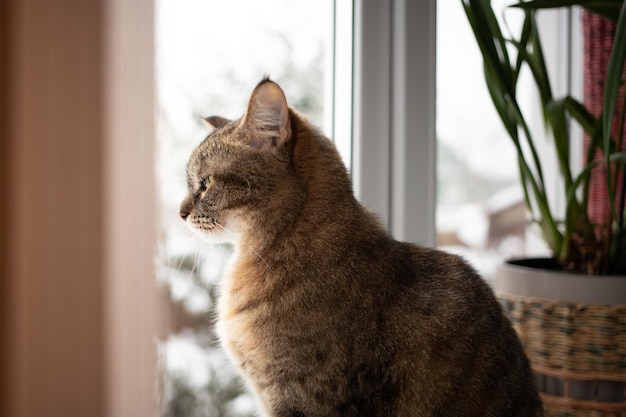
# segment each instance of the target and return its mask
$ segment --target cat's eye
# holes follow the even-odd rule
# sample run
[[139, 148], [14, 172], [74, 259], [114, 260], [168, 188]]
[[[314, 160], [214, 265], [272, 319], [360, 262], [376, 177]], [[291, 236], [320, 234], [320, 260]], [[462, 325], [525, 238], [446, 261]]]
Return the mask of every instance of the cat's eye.
[[212, 175], [208, 175], [210, 176], [204, 178], [201, 182], [201, 189], [204, 190], [208, 189], [214, 181], [214, 179]]

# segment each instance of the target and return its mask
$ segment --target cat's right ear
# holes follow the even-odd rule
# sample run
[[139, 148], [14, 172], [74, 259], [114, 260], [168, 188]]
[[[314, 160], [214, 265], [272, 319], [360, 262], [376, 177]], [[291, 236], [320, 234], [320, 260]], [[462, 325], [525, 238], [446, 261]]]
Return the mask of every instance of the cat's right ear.
[[276, 154], [285, 142], [289, 141], [291, 134], [291, 124], [288, 105], [284, 94], [281, 88], [274, 82], [266, 78], [256, 87], [251, 96], [247, 110], [240, 124], [240, 128], [244, 131], [248, 133], [247, 140], [249, 145], [263, 152]]
[[219, 116], [211, 116], [202, 119], [203, 123], [209, 128], [214, 130], [219, 128], [225, 125], [230, 122], [230, 120]]

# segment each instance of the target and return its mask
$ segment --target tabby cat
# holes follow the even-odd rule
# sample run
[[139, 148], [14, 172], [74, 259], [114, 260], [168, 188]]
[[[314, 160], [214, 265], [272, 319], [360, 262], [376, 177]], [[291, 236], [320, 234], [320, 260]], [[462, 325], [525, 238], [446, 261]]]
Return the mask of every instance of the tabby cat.
[[215, 130], [193, 151], [187, 170], [189, 195], [181, 203], [180, 215], [192, 229], [212, 242], [233, 242], [236, 249], [222, 280], [217, 329], [222, 345], [241, 372], [262, 409], [263, 417], [402, 417], [541, 416], [542, 409], [527, 360], [516, 335], [490, 289], [469, 265], [455, 255], [393, 240], [377, 219], [354, 198], [348, 173], [331, 141], [288, 105], [280, 86], [266, 78], [253, 91], [243, 118], [231, 121], [215, 116], [205, 119]]

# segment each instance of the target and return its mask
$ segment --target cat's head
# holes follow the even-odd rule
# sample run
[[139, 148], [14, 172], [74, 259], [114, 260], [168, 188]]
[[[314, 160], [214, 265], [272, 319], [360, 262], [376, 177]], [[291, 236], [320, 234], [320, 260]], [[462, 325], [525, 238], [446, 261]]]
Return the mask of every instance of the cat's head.
[[265, 78], [252, 92], [245, 115], [240, 119], [232, 121], [215, 116], [204, 119], [214, 130], [192, 153], [187, 168], [188, 194], [181, 203], [179, 214], [192, 229], [208, 240], [215, 242], [236, 241], [243, 228], [254, 227], [251, 223], [270, 219], [273, 213], [280, 211], [277, 205], [282, 203], [275, 196], [277, 189], [284, 189], [291, 169], [290, 144], [292, 137], [292, 124], [289, 110], [284, 93], [278, 85]]

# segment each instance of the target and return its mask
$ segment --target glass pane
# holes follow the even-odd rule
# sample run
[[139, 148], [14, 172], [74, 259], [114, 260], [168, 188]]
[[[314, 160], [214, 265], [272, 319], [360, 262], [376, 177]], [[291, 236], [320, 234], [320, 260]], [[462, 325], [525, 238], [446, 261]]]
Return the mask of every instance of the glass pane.
[[[504, 258], [523, 254], [526, 246], [525, 239], [526, 214], [522, 192], [518, 180], [518, 171], [515, 150], [495, 110], [484, 82], [481, 56], [461, 3], [444, 0], [439, 0], [437, 6], [437, 137], [438, 143], [437, 172], [437, 233], [438, 245], [452, 251], [459, 252], [474, 264], [487, 279], [491, 279], [498, 262]], [[519, 25], [519, 14], [507, 13], [506, 18], [513, 32]], [[515, 3], [510, 1], [492, 1], [496, 9], [504, 10], [505, 5]]]
[[161, 342], [163, 381], [162, 415], [170, 417], [231, 417], [255, 415], [255, 406], [217, 344], [212, 328], [218, 281], [230, 252], [230, 247], [204, 244], [191, 234], [178, 216], [178, 207], [186, 192], [185, 165], [192, 150], [209, 132], [200, 121], [202, 116], [218, 115], [236, 119], [243, 114], [249, 94], [264, 75], [268, 74], [283, 87], [289, 102], [330, 134], [332, 110], [327, 104], [332, 102], [333, 0], [298, 2], [286, 0], [236, 0], [226, 1], [204, 0], [157, 0], [156, 44], [157, 52], [157, 79], [159, 123], [158, 178], [160, 191], [161, 235], [159, 252], [160, 280], [168, 299], [168, 336]]

